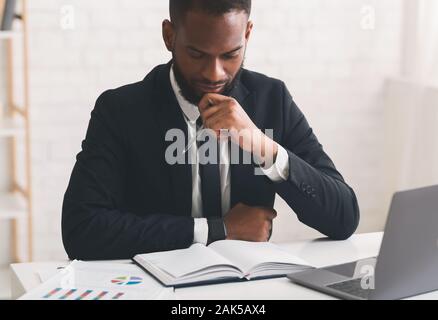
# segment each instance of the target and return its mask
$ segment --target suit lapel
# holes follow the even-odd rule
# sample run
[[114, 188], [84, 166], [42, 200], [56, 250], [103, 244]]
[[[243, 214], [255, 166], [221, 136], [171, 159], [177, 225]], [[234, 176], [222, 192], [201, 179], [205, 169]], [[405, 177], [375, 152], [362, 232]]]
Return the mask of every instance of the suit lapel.
[[[231, 180], [231, 185], [230, 187], [231, 191], [230, 208], [233, 208], [238, 202], [245, 202], [248, 185], [250, 185], [252, 176], [254, 175], [254, 166], [251, 164], [243, 164], [243, 157], [244, 151], [239, 147], [239, 164], [230, 164]], [[250, 92], [240, 80], [230, 95], [236, 99], [251, 119], [255, 122], [254, 115], [255, 117], [255, 92]]]
[[[171, 62], [159, 70], [156, 86], [159, 108], [157, 118], [162, 131], [160, 135], [164, 144], [163, 155], [163, 161], [165, 161], [165, 151], [174, 141], [165, 141], [165, 136], [169, 129], [180, 129], [184, 134], [185, 139], [187, 140], [188, 134], [187, 124], [184, 118], [170, 83], [170, 72]], [[191, 216], [192, 204], [192, 175], [191, 166], [186, 158], [185, 164], [179, 164], [169, 165], [165, 162], [170, 172], [170, 177], [171, 191], [175, 201], [173, 205], [176, 214], [184, 216]]]

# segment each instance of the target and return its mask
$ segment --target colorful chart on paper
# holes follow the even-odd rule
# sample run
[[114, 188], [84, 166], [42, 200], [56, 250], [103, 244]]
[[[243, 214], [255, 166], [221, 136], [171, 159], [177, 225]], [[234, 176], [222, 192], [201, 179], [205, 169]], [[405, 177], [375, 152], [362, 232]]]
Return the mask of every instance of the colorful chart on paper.
[[121, 286], [126, 285], [134, 285], [141, 284], [143, 280], [141, 277], [131, 276], [121, 276], [116, 278], [115, 277], [112, 281], [111, 279], [111, 283], [116, 284]]
[[68, 300], [82, 300], [87, 299], [96, 300], [100, 300], [104, 298], [107, 299], [118, 300], [125, 294], [121, 292], [114, 293], [107, 291], [86, 290], [70, 289], [55, 288], [46, 294], [41, 298], [45, 299]]

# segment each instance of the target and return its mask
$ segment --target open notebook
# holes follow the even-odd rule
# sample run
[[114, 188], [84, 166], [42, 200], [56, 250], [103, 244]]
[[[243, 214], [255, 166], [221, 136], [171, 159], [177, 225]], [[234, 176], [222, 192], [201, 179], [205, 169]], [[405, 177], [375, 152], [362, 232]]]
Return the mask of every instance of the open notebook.
[[231, 240], [216, 241], [208, 246], [200, 244], [194, 244], [187, 249], [160, 252], [136, 255], [132, 260], [155, 277], [166, 286], [172, 286], [177, 287], [236, 281], [285, 276], [290, 273], [301, 271], [312, 268], [308, 263], [297, 257], [290, 254], [275, 244], [269, 243], [261, 243]]

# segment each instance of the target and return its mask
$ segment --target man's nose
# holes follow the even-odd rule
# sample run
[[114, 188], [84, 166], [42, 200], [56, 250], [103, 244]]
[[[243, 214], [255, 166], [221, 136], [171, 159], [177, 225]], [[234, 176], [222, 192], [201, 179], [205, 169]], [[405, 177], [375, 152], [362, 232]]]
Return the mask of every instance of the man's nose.
[[213, 84], [219, 83], [219, 84], [223, 82], [226, 78], [226, 74], [223, 67], [221, 62], [220, 59], [210, 59], [205, 65], [203, 71], [203, 75], [202, 73], [203, 78]]

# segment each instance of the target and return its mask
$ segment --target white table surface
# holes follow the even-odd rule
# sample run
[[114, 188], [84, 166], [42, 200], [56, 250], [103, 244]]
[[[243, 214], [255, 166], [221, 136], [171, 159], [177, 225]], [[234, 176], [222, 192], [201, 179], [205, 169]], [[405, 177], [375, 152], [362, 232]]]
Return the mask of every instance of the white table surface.
[[[286, 278], [271, 279], [191, 287], [187, 288], [175, 289], [172, 299], [195, 300], [268, 300], [274, 299], [279, 300], [312, 299], [335, 299], [330, 296], [295, 284]], [[279, 244], [291, 253], [300, 257], [316, 267], [320, 267], [343, 263], [378, 255], [383, 233], [368, 233], [354, 235], [346, 241], [332, 241], [324, 239], [320, 239]], [[11, 297], [15, 299], [39, 285], [41, 281], [37, 273], [48, 272], [67, 265], [70, 261], [55, 261], [51, 262], [40, 262], [17, 264], [11, 264]], [[410, 299], [438, 299], [438, 291], [418, 296]], [[123, 263], [128, 261], [117, 261]]]

